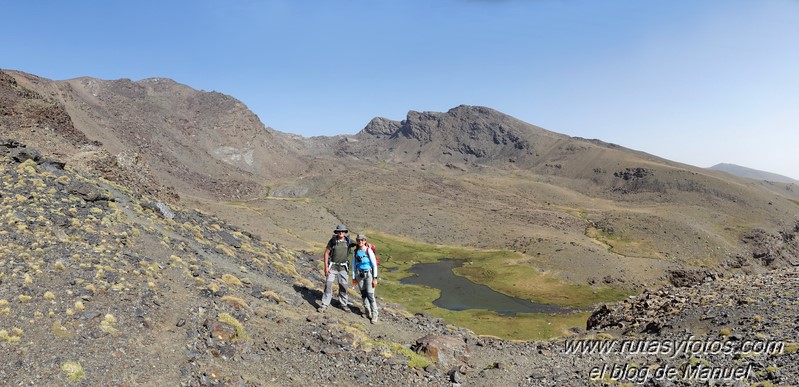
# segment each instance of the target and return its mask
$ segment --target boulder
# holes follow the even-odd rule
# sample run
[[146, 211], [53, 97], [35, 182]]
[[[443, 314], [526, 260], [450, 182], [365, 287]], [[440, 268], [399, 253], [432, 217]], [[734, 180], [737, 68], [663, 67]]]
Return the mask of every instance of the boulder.
[[411, 349], [420, 354], [425, 354], [441, 366], [445, 368], [461, 365], [467, 365], [470, 359], [470, 351], [469, 347], [463, 339], [456, 337], [431, 334], [416, 340]]

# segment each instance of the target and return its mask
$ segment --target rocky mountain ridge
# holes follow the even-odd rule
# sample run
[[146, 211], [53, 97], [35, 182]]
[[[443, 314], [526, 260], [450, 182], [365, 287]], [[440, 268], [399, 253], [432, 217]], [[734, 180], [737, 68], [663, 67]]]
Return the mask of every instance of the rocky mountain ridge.
[[[666, 280], [665, 271], [675, 265], [755, 270], [765, 262], [785, 263], [790, 261], [757, 258], [743, 235], [756, 228], [775, 238], [794, 221], [799, 194], [794, 185], [755, 182], [674, 162], [612, 144], [553, 133], [485, 107], [462, 105], [443, 113], [411, 111], [401, 123], [376, 117], [358, 135], [305, 138], [268, 129], [239, 101], [219, 93], [198, 91], [167, 79], [102, 81], [88, 77], [56, 82], [16, 71], [3, 71], [4, 114], [0, 116], [0, 135], [37, 146], [43, 153], [170, 203], [182, 203], [212, 211], [230, 222], [267, 233], [297, 248], [313, 248], [330, 224], [344, 222], [358, 228], [378, 231], [433, 243], [514, 250], [530, 256], [528, 262], [564, 280], [591, 284], [598, 278], [620, 277], [615, 285], [639, 287]], [[376, 184], [340, 184], [347, 176], [369, 176]], [[619, 275], [618, 265], [632, 268]], [[592, 257], [589, 271], [584, 258]]]

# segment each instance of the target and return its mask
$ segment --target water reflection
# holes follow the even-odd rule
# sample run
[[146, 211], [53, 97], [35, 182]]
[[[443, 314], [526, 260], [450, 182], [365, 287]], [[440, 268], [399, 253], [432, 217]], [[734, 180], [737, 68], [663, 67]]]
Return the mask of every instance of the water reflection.
[[481, 309], [494, 311], [503, 315], [514, 315], [518, 313], [562, 313], [569, 312], [569, 309], [555, 305], [534, 303], [530, 301], [509, 296], [499, 293], [484, 285], [474, 283], [466, 278], [455, 275], [452, 270], [461, 265], [460, 261], [446, 259], [435, 263], [423, 263], [415, 265], [408, 271], [417, 275], [400, 280], [401, 283], [427, 286], [441, 290], [441, 296], [433, 302], [436, 306], [451, 310]]

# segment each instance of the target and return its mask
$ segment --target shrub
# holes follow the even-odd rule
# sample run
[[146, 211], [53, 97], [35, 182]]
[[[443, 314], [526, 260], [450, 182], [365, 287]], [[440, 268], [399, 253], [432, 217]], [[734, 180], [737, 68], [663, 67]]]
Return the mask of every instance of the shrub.
[[73, 335], [67, 328], [62, 325], [60, 321], [55, 321], [51, 326], [51, 332], [58, 337], [63, 339], [64, 338], [69, 338], [73, 336]]
[[285, 302], [285, 299], [273, 291], [269, 290], [270, 291], [265, 291], [261, 293], [265, 298], [272, 300], [277, 303], [280, 303]]
[[84, 377], [84, 371], [82, 367], [79, 363], [71, 361], [67, 361], [61, 366], [61, 370], [66, 374], [67, 378], [71, 381], [78, 381]]
[[221, 298], [222, 301], [227, 303], [232, 306], [236, 310], [252, 310], [249, 306], [243, 299], [227, 295]]
[[236, 276], [229, 274], [225, 274], [223, 275], [222, 276], [222, 280], [226, 283], [231, 286], [242, 286], [242, 282]]
[[248, 340], [249, 338], [245, 331], [243, 326], [236, 318], [231, 315], [227, 313], [221, 313], [218, 317], [218, 321], [225, 324], [229, 325], [235, 329], [236, 333], [236, 339], [233, 341], [244, 340]]
[[215, 246], [216, 249], [224, 253], [229, 256], [234, 257], [235, 257], [235, 252], [230, 248], [220, 243]]
[[106, 314], [104, 320], [100, 322], [100, 328], [103, 332], [108, 333], [112, 335], [117, 335], [119, 332], [112, 324], [116, 323], [116, 320], [114, 316], [110, 314]]

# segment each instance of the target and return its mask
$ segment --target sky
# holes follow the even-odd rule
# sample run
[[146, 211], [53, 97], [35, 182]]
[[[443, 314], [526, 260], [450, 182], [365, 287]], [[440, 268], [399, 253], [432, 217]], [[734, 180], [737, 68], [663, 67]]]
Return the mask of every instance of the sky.
[[318, 0], [219, 0], [129, 1], [0, 0], [4, 16], [0, 28], [0, 67], [58, 80], [87, 76], [108, 80], [121, 79], [169, 78], [199, 90], [216, 91], [233, 96], [247, 105], [270, 128], [306, 136], [358, 133], [374, 116], [402, 120], [410, 110], [443, 112], [462, 104], [485, 106], [549, 130], [569, 135], [601, 140], [703, 168], [725, 162], [799, 178], [799, 0]]

